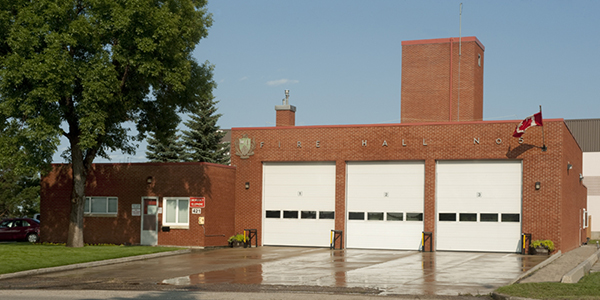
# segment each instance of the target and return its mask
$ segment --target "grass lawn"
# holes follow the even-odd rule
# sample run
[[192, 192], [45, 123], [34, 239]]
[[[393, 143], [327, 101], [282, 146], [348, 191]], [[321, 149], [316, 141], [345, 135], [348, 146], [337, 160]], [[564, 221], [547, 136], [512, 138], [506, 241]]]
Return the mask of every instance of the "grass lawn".
[[574, 284], [549, 282], [543, 283], [531, 283], [515, 284], [502, 287], [496, 290], [496, 292], [512, 296], [540, 299], [600, 299], [600, 272], [585, 275], [579, 282]]
[[114, 245], [86, 246], [82, 248], [70, 248], [63, 245], [53, 245], [22, 243], [2, 243], [0, 246], [0, 274], [10, 273], [27, 270], [59, 266], [87, 262], [147, 254], [169, 251], [179, 250], [179, 248], [163, 247], [137, 246], [118, 246]]

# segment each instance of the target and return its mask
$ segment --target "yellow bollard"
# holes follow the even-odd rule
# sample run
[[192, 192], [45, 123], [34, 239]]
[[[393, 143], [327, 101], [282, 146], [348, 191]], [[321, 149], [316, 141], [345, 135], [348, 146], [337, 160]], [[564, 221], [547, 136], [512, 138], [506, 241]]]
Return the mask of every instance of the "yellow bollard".
[[244, 243], [246, 243], [246, 232], [244, 229]]
[[333, 245], [333, 231], [331, 231], [330, 234], [330, 245]]

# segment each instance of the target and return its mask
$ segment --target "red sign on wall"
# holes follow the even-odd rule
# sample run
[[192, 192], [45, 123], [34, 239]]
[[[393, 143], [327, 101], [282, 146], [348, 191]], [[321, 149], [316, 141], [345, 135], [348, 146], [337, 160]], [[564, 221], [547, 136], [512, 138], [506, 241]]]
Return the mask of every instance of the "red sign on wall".
[[205, 197], [190, 197], [190, 208], [204, 208], [205, 206]]

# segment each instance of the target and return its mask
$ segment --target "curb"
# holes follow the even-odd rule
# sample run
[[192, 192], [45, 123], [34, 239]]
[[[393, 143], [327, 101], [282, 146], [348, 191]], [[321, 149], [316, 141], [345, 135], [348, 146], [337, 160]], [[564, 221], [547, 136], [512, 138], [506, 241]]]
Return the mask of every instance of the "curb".
[[535, 299], [519, 297], [516, 297], [492, 292], [491, 297], [495, 300], [537, 300]]
[[598, 260], [600, 256], [600, 250], [597, 251], [566, 274], [561, 278], [561, 283], [576, 283], [584, 276], [589, 273], [589, 271], [592, 267]]
[[[562, 255], [562, 253], [559, 249], [559, 251], [550, 257], [539, 264], [535, 266], [515, 279], [508, 283], [508, 285], [511, 285], [517, 283], [521, 280], [527, 277], [528, 277], [535, 272], [540, 269], [551, 263], [557, 259]], [[526, 298], [510, 298], [513, 299], [528, 299]]]
[[192, 249], [182, 249], [184, 250], [169, 251], [150, 254], [126, 257], [90, 262], [73, 264], [69, 265], [37, 269], [5, 274], [0, 274], [0, 280], [11, 278], [22, 277], [26, 276], [43, 274], [78, 269], [122, 263], [148, 259], [190, 253]]

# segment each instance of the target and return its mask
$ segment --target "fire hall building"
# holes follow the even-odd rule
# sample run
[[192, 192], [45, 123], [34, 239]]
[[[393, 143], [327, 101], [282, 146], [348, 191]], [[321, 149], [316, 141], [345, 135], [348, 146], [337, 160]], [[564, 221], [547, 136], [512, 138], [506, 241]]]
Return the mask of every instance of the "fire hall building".
[[[544, 119], [542, 127], [530, 128], [520, 139], [511, 136], [519, 121], [483, 121], [483, 83], [484, 47], [476, 37], [463, 37], [459, 43], [459, 38], [407, 41], [402, 43], [402, 80], [401, 123], [393, 124], [323, 126], [295, 126], [296, 108], [287, 101], [276, 107], [276, 127], [231, 128], [231, 166], [189, 163], [173, 164], [96, 164], [99, 176], [91, 176], [86, 195], [118, 198], [110, 217], [89, 213], [85, 218], [85, 239], [100, 242], [195, 246], [218, 246], [227, 244], [227, 237], [248, 229], [256, 229], [258, 245], [330, 247], [332, 229], [342, 232], [344, 248], [452, 251], [521, 252], [524, 233], [534, 239], [551, 239], [563, 253], [573, 249], [585, 242], [587, 190], [581, 181], [583, 152], [562, 119]], [[50, 242], [67, 238], [58, 228], [68, 228], [68, 218], [50, 217], [68, 208], [68, 195], [57, 193], [58, 188], [68, 186], [68, 170], [60, 171], [57, 167], [43, 182], [41, 211], [50, 221], [42, 222], [42, 240]], [[126, 170], [135, 178], [120, 189], [111, 188], [110, 181]], [[205, 205], [200, 212], [190, 207], [191, 201], [199, 196], [204, 197]], [[116, 236], [102, 235], [102, 231], [111, 226], [118, 228]], [[462, 50], [459, 80], [459, 46]], [[139, 207], [141, 212], [132, 215], [133, 207]], [[177, 169], [198, 172], [187, 175]]]

